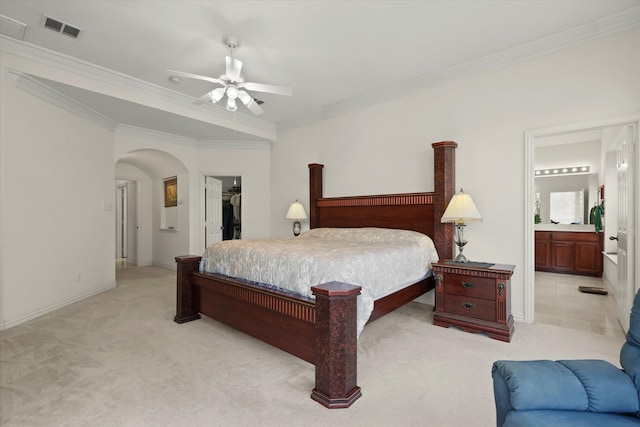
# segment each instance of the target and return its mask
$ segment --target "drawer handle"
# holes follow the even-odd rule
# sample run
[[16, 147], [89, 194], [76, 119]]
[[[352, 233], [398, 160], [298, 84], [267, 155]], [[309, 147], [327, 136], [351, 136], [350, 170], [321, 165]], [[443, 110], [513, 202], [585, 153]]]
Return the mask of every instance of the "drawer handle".
[[463, 287], [467, 288], [465, 289], [470, 289], [476, 286], [475, 285], [473, 282], [462, 281], [461, 283]]
[[473, 308], [475, 304], [474, 304], [470, 302], [462, 302], [462, 306], [466, 309], [469, 310]]

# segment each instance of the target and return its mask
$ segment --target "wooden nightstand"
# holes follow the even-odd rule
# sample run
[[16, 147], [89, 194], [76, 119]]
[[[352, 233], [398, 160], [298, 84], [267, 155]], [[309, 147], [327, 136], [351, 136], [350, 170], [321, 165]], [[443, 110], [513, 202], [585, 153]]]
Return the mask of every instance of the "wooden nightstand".
[[511, 314], [510, 293], [510, 279], [515, 269], [514, 265], [479, 263], [474, 262], [464, 263], [458, 263], [448, 260], [442, 260], [432, 264], [435, 276], [435, 310], [433, 318], [433, 324], [446, 327], [453, 326], [465, 331], [486, 333], [492, 338], [509, 342], [514, 331], [514, 322]]

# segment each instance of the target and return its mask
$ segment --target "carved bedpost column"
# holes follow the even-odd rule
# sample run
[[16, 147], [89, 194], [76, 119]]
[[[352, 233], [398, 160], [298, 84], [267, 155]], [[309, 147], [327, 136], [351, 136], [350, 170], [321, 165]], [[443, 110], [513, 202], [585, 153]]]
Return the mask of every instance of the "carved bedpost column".
[[[455, 193], [455, 150], [458, 144], [453, 141], [443, 141], [434, 143], [432, 145], [434, 152], [434, 189], [435, 193], [434, 208], [434, 222], [439, 223], [449, 202]], [[453, 224], [446, 223], [434, 229], [434, 242], [441, 259], [453, 259], [455, 253], [453, 239]]]
[[318, 227], [317, 204], [317, 200], [323, 197], [323, 190], [322, 183], [323, 185], [322, 170], [324, 165], [316, 163], [308, 164], [309, 170], [309, 180], [310, 190], [309, 194], [310, 198], [310, 228], [314, 228]]
[[360, 293], [361, 287], [339, 282], [330, 282], [321, 285], [312, 287], [312, 291], [316, 298], [315, 333], [316, 361], [315, 360], [316, 383], [311, 395], [312, 399], [329, 408], [347, 408], [361, 396], [361, 391], [357, 384], [357, 297]]
[[177, 323], [183, 323], [201, 318], [199, 312], [199, 303], [198, 294], [194, 292], [194, 288], [190, 281], [190, 276], [192, 272], [198, 271], [200, 261], [202, 257], [189, 255], [190, 256], [179, 256], [175, 258], [177, 265], [177, 285], [176, 314], [173, 320]]

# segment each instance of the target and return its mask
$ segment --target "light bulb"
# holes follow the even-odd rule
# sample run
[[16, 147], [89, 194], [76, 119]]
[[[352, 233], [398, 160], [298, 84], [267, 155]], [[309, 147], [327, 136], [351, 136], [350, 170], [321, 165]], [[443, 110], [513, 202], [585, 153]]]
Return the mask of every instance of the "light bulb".
[[237, 107], [235, 98], [228, 97], [226, 109], [229, 111], [233, 111], [232, 112], [237, 110]]
[[223, 97], [225, 92], [225, 88], [218, 88], [209, 92], [209, 96], [212, 102], [216, 103]]
[[238, 89], [234, 86], [229, 86], [226, 92], [228, 97], [234, 99], [238, 97]]

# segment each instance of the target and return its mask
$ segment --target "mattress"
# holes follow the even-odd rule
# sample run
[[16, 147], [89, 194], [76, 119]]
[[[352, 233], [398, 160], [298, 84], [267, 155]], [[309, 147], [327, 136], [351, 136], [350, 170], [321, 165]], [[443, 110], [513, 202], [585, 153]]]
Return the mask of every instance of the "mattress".
[[427, 277], [431, 269], [431, 264], [439, 259], [433, 242], [428, 236], [414, 231], [366, 227], [362, 228], [318, 228], [307, 231], [297, 237], [237, 240], [230, 240], [212, 244], [206, 249], [201, 262], [201, 271], [219, 274], [265, 284], [313, 298], [310, 287], [328, 282], [337, 281], [361, 286], [362, 290], [358, 300], [358, 336], [364, 327], [373, 311], [374, 301], [400, 289]]

